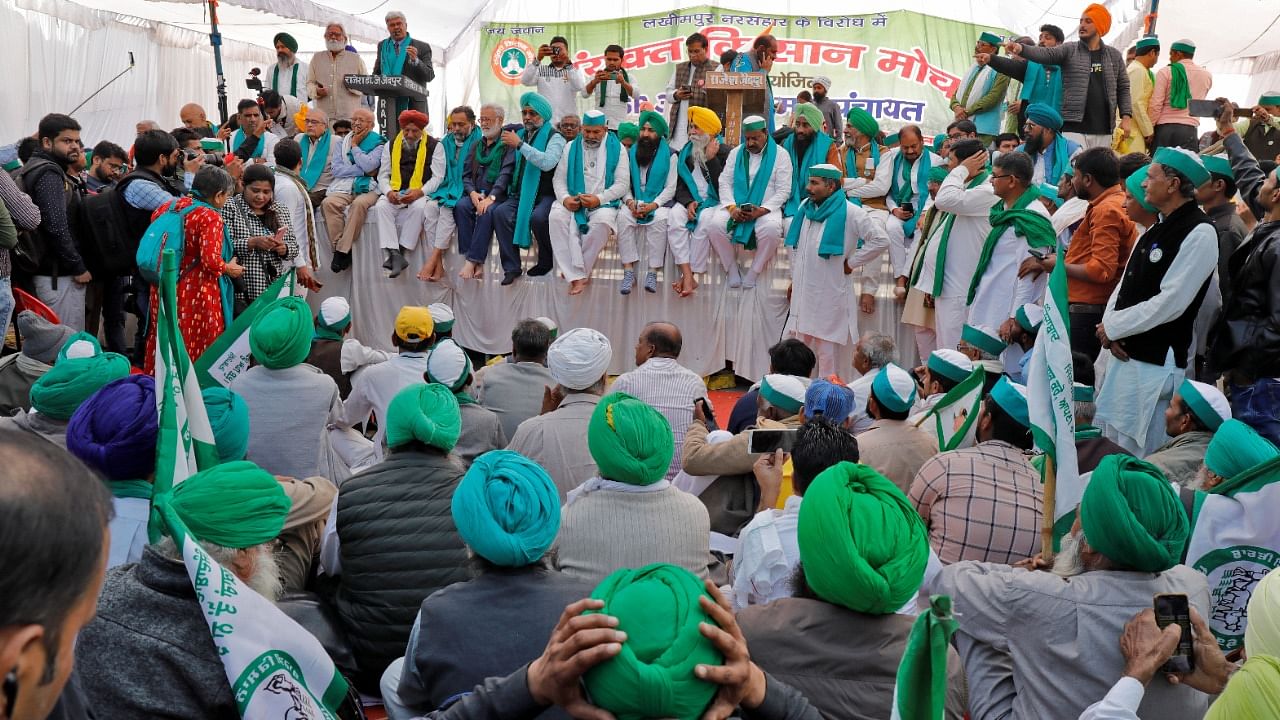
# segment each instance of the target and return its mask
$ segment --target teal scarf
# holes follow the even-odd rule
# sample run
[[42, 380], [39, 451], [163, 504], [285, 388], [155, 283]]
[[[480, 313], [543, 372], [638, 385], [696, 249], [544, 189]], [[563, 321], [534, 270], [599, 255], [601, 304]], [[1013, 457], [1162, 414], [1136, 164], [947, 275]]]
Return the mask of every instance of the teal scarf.
[[[381, 59], [380, 74], [390, 76], [399, 76], [403, 74], [403, 68], [407, 58], [407, 50], [411, 43], [411, 37], [407, 34], [401, 42], [399, 52], [393, 52], [394, 42], [389, 37], [379, 42], [379, 54]], [[409, 97], [397, 97], [395, 101], [395, 111], [397, 115], [410, 107], [411, 102]]]
[[[890, 193], [897, 205], [912, 201], [912, 197], [926, 198], [928, 191], [927, 184], [929, 171], [931, 167], [931, 155], [926, 151], [922, 151], [921, 156], [913, 163], [908, 164], [900, 151], [895, 157], [893, 178]], [[904, 223], [904, 235], [909, 238], [913, 236], [922, 208], [917, 207], [911, 219]], [[911, 187], [911, 172], [918, 166], [916, 188]]]
[[[526, 250], [531, 245], [530, 222], [536, 200], [538, 184], [542, 171], [535, 165], [526, 161], [525, 156], [517, 151], [516, 167], [513, 174], [514, 188], [510, 193], [518, 195], [518, 208], [513, 238], [513, 245]], [[534, 150], [545, 151], [553, 131], [550, 121], [544, 121], [543, 125], [538, 129], [530, 144]], [[516, 135], [526, 141], [527, 128], [521, 127]]]
[[476, 162], [485, 169], [486, 182], [491, 185], [496, 181], [501, 171], [506, 147], [500, 140], [496, 140], [486, 154], [483, 141], [475, 144], [474, 154]]
[[144, 480], [112, 480], [107, 483], [113, 497], [122, 499], [129, 498], [151, 500], [154, 487], [152, 482]]
[[1061, 107], [1063, 88], [1061, 70], [1060, 66], [1052, 65], [1045, 66], [1028, 60], [1025, 70], [1024, 83], [1018, 98], [1029, 103], [1042, 103], [1054, 108]]
[[[1062, 133], [1056, 133], [1054, 142], [1045, 151], [1045, 171], [1044, 182], [1055, 186], [1059, 184], [1063, 175], [1071, 174], [1070, 156], [1071, 152], [1069, 142]], [[1025, 145], [1020, 145], [1018, 150], [1025, 152]]]
[[453, 394], [459, 405], [476, 404], [478, 403], [471, 395], [464, 391], [460, 391]]
[[[461, 146], [458, 146], [455, 138], [451, 149], [446, 143], [447, 165], [446, 176], [437, 190], [428, 197], [438, 201], [442, 207], [453, 208], [461, 197], [463, 193], [463, 177], [466, 161], [473, 146], [483, 135], [478, 127], [474, 127]], [[450, 137], [440, 142], [447, 143]]]
[[[606, 80], [598, 83], [598, 107], [604, 108], [606, 102], [606, 85], [612, 80]], [[628, 102], [630, 97], [625, 88], [619, 83], [620, 87], [619, 92], [619, 100], [624, 104]], [[627, 84], [631, 83], [628, 73], [625, 69], [620, 69], [623, 78]]]
[[785, 243], [787, 247], [795, 248], [798, 244], [802, 226], [806, 219], [813, 223], [824, 223], [820, 242], [818, 248], [818, 256], [824, 259], [843, 256], [845, 248], [844, 235], [847, 212], [847, 202], [842, 188], [838, 187], [821, 205], [815, 205], [811, 198], [806, 198], [800, 205], [796, 215], [793, 219]]
[[[250, 158], [261, 158], [265, 147], [265, 131], [258, 138], [258, 142]], [[243, 143], [245, 137], [242, 130], [236, 130], [233, 136], [232, 143], [233, 152], [239, 149]]]
[[[950, 234], [956, 218], [954, 213], [945, 213], [946, 217], [942, 220], [941, 233], [937, 250], [937, 260], [935, 264], [934, 281], [930, 294], [935, 298], [940, 297], [942, 293]], [[967, 183], [967, 189], [973, 189], [985, 182], [989, 176], [989, 172], [985, 169]], [[917, 267], [911, 280], [912, 286], [916, 282], [923, 267], [923, 262]]]
[[[382, 136], [372, 130], [358, 146], [363, 152], [368, 153], [383, 142]], [[354, 179], [353, 186], [353, 194], [357, 195], [369, 192], [373, 186], [373, 178], [363, 175]], [[355, 161], [353, 153], [348, 149], [347, 154], [348, 162], [354, 165]]]
[[[671, 161], [671, 153], [666, 138], [661, 138], [654, 158], [649, 168], [647, 179], [641, 187], [639, 167], [636, 158], [637, 142], [629, 149], [630, 171], [630, 178], [633, 196], [637, 203], [653, 203], [665, 188]], [[637, 224], [643, 225], [651, 223], [656, 214], [655, 210], [636, 220]]]
[[1093, 426], [1078, 426], [1075, 431], [1075, 437], [1076, 441], [1099, 438], [1102, 437], [1102, 433], [1100, 429]]
[[[584, 142], [583, 136], [579, 135], [569, 146], [568, 165], [566, 172], [566, 184], [569, 195], [576, 196], [585, 193], [585, 178], [583, 154]], [[621, 144], [615, 133], [606, 133], [605, 144], [606, 154], [605, 187], [613, 185], [617, 166], [621, 153]], [[588, 233], [588, 212], [586, 208], [580, 207], [574, 214], [580, 234]], [[619, 203], [615, 200], [601, 207], [617, 207]]]
[[815, 165], [825, 163], [831, 147], [833, 143], [829, 135], [819, 130], [802, 157], [797, 159], [795, 151], [795, 136], [794, 132], [784, 140], [784, 147], [793, 158], [792, 183], [792, 189], [790, 197], [783, 207], [783, 217], [790, 217], [795, 215], [798, 208], [807, 195], [806, 188], [808, 169]]
[[300, 175], [309, 190], [313, 189], [322, 174], [329, 157], [332, 134], [332, 130], [327, 130], [316, 143], [316, 148], [314, 154], [309, 156], [312, 140], [310, 136], [303, 134], [299, 142], [304, 162]]
[[1186, 109], [1191, 96], [1186, 70], [1181, 61], [1170, 64], [1171, 78], [1169, 90], [1169, 103], [1171, 108], [1178, 109]]
[[[857, 172], [857, 156], [856, 149], [846, 149], [845, 158], [845, 177], [854, 178], [858, 177]], [[872, 166], [878, 166], [880, 159], [880, 147], [873, 138], [869, 144]], [[850, 197], [849, 201], [860, 207], [863, 205], [862, 198], [858, 197]]]
[[[299, 63], [295, 60], [292, 69], [292, 76], [290, 89], [288, 93], [280, 93], [297, 97], [297, 83], [299, 68]], [[273, 66], [272, 87], [279, 92], [279, 65], [278, 63]]]
[[990, 210], [989, 217], [992, 228], [985, 240], [968, 293], [966, 305], [972, 304], [1000, 237], [1010, 227], [1032, 247], [1051, 248], [1056, 246], [1056, 234], [1048, 217], [1026, 209], [1029, 205], [1041, 196], [1037, 186], [1029, 186], [1010, 209], [1005, 209], [1003, 201], [997, 202]]
[[[719, 203], [717, 184], [705, 177], [707, 188], [707, 195], [704, 197], [700, 195], [694, 180], [693, 171], [689, 166], [692, 164], [690, 159], [692, 148], [692, 143], [686, 143], [679, 153], [677, 160], [677, 169], [678, 175], [683, 181], [694, 202], [697, 206], [694, 218], [685, 224], [686, 230], [693, 231], [703, 210], [707, 208], [716, 207]], [[718, 136], [716, 142], [722, 142], [722, 138]]]
[[[750, 152], [741, 144], [734, 171], [733, 190], [735, 204], [740, 205], [749, 203], [758, 206], [763, 202], [765, 191], [773, 172], [778, 147], [775, 141], [769, 136], [763, 151], [760, 164], [754, 178], [748, 179]], [[737, 224], [731, 217], [728, 224], [732, 242], [745, 246], [749, 250], [754, 250], [756, 245], [753, 231], [755, 220]]]

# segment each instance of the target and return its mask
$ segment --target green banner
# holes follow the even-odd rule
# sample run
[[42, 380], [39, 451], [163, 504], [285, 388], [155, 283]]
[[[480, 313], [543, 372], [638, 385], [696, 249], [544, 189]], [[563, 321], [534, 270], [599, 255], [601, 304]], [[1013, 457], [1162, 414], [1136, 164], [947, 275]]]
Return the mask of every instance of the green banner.
[[[672, 13], [587, 22], [537, 23], [494, 22], [483, 25], [480, 52], [480, 97], [513, 108], [527, 88], [521, 84], [521, 74], [536, 59], [538, 47], [558, 35], [567, 38], [573, 63], [589, 77], [604, 66], [603, 49], [611, 43], [625, 47], [623, 63], [638, 91], [630, 102], [630, 112], [637, 115], [642, 103], [651, 102], [660, 113], [665, 111], [674, 65], [686, 61], [684, 40], [696, 31], [707, 37], [710, 57], [717, 60], [726, 50], [749, 51], [752, 41], [769, 27], [779, 42], [779, 54], [770, 72], [775, 98], [790, 113], [797, 93], [808, 88], [815, 76], [827, 76], [833, 83], [827, 95], [846, 112], [853, 106], [864, 108], [890, 128], [919, 123], [927, 134], [943, 131], [953, 118], [947, 103], [972, 65], [975, 39], [985, 30], [1007, 37], [1005, 30], [902, 11], [854, 16], [767, 16], [699, 5]], [[578, 103], [585, 110], [593, 106], [584, 97]]]

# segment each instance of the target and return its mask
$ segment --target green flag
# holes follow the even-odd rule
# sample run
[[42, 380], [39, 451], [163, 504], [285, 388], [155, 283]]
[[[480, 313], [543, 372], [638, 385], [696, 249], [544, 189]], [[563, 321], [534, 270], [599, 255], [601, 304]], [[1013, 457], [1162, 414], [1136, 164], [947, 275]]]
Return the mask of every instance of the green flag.
[[249, 368], [250, 361], [249, 332], [253, 321], [267, 305], [294, 292], [295, 270], [291, 268], [278, 278], [241, 313], [236, 317], [228, 328], [211, 344], [195, 363], [196, 372], [201, 387], [228, 387], [237, 376]]
[[942, 720], [944, 715], [948, 676], [947, 665], [949, 643], [958, 626], [951, 612], [952, 606], [951, 597], [943, 595], [935, 595], [930, 597], [930, 609], [917, 617], [910, 632], [897, 674], [890, 720]]

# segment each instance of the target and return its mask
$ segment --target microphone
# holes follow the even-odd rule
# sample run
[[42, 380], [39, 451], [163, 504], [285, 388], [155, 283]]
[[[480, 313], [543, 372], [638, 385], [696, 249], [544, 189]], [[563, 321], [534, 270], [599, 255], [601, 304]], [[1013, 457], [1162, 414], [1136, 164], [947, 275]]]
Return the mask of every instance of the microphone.
[[261, 74], [261, 70], [257, 67], [253, 67], [249, 72], [250, 75], [256, 77]]

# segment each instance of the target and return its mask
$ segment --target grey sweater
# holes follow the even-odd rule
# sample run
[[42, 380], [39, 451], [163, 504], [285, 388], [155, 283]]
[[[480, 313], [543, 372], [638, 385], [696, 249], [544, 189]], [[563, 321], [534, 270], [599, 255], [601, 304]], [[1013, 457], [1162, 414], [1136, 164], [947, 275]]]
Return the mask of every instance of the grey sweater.
[[250, 440], [247, 458], [272, 474], [298, 478], [319, 476], [333, 479], [334, 474], [329, 466], [326, 433], [328, 424], [342, 421], [342, 403], [335, 381], [315, 367], [305, 363], [285, 369], [270, 369], [263, 366], [252, 367], [234, 380], [230, 389], [243, 397], [249, 407], [250, 421]]
[[681, 566], [703, 577], [708, 577], [710, 522], [706, 508], [699, 499], [672, 486], [650, 492], [628, 492], [613, 490], [598, 490], [581, 495], [563, 507], [561, 525], [558, 536], [558, 565], [566, 574], [597, 581], [619, 568], [634, 568], [657, 562], [665, 562]]
[[[1071, 41], [1056, 47], [1023, 46], [1021, 56], [1028, 60], [1043, 64], [1062, 66], [1063, 92], [1061, 115], [1066, 123], [1079, 122], [1084, 118], [1091, 68], [1090, 49], [1079, 41]], [[1132, 115], [1130, 87], [1123, 53], [1116, 48], [1103, 44], [1103, 73], [1108, 104], [1105, 111], [1112, 122], [1118, 108], [1120, 116]]]

